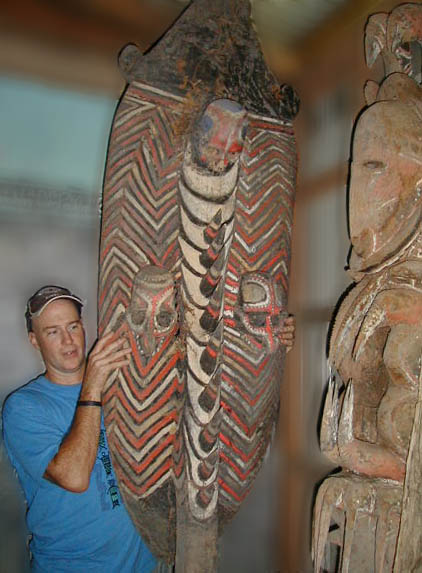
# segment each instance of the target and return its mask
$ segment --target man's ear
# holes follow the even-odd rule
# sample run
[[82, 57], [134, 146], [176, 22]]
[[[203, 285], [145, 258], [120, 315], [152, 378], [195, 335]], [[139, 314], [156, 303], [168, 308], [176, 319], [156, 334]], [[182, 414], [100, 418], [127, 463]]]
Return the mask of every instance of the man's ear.
[[32, 345], [36, 350], [40, 350], [39, 344], [36, 336], [34, 332], [32, 331], [28, 333], [28, 336], [29, 340]]

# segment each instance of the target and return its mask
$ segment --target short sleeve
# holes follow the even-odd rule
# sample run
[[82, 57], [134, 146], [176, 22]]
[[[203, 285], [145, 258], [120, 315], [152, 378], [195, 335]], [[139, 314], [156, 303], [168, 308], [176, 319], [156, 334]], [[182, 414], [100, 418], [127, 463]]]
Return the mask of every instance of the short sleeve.
[[54, 424], [51, 410], [48, 406], [48, 401], [39, 396], [35, 397], [17, 392], [7, 399], [3, 408], [3, 431], [4, 443], [11, 462], [22, 479], [21, 471], [25, 473], [25, 479], [30, 478], [39, 484], [48, 465], [59, 449], [64, 434]]

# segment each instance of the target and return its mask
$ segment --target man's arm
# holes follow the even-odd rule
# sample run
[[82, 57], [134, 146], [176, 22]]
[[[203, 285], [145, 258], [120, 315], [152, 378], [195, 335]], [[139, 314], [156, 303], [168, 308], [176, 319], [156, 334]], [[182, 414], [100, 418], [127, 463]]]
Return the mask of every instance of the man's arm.
[[[61, 444], [57, 453], [50, 462], [44, 474], [45, 478], [67, 490], [78, 493], [85, 491], [88, 487], [91, 473], [96, 459], [97, 454], [101, 420], [101, 408], [96, 406], [81, 406], [76, 408], [75, 416], [70, 430], [66, 437]], [[121, 339], [116, 339], [115, 333], [110, 333], [98, 340], [90, 354], [86, 366], [79, 400], [101, 401], [101, 393], [108, 376], [116, 369], [128, 364], [128, 356], [131, 352], [130, 348], [123, 348], [125, 341]]]

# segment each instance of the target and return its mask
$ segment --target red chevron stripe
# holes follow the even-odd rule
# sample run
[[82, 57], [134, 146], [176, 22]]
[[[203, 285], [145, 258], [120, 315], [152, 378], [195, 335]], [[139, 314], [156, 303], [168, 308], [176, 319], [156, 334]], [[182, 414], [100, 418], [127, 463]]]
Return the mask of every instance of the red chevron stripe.
[[251, 363], [246, 360], [239, 355], [235, 353], [225, 346], [224, 349], [224, 354], [230, 357], [233, 361], [243, 365], [247, 370], [249, 370], [252, 376], [258, 377], [265, 368], [269, 359], [267, 355], [257, 370], [252, 367]]
[[[140, 484], [136, 481], [134, 482], [131, 476], [122, 471], [118, 471], [119, 480], [121, 480], [129, 490], [137, 496], [144, 496], [153, 485], [167, 472], [172, 468], [172, 460], [168, 458], [164, 464], [160, 465], [156, 472], [152, 474], [148, 481]], [[151, 456], [146, 460], [140, 466], [136, 467], [134, 473], [139, 477], [144, 469], [154, 461]], [[116, 450], [131, 468], [133, 469], [129, 462], [125, 459], [125, 451], [120, 444], [117, 442], [112, 445], [116, 448]], [[157, 457], [168, 444], [160, 444], [160, 451], [153, 457]]]
[[233, 490], [220, 478], [218, 481], [219, 485], [219, 487], [223, 489], [225, 491], [240, 504], [241, 503], [242, 503], [249, 493], [250, 490], [243, 492], [242, 495], [239, 495]]
[[172, 412], [159, 419], [156, 423], [149, 427], [148, 431], [144, 433], [141, 437], [136, 437], [126, 424], [120, 424], [119, 427], [126, 439], [135, 450], [140, 449], [145, 445], [145, 443], [163, 428], [170, 425], [173, 422], [177, 422], [179, 416], [174, 412]]
[[[163, 440], [152, 450], [148, 454], [143, 461], [132, 465], [127, 458], [127, 452], [122, 447], [120, 443], [116, 441], [115, 445], [123, 459], [125, 459], [128, 464], [136, 475], [141, 475], [143, 470], [153, 463], [156, 458], [168, 447], [170, 446], [174, 439], [173, 435], [169, 435], [168, 437]], [[171, 464], [169, 461], [169, 468]]]
[[254, 467], [249, 468], [247, 472], [242, 472], [240, 468], [229, 458], [225, 454], [225, 453], [221, 451], [220, 454], [220, 459], [230, 466], [239, 478], [243, 481], [247, 479], [251, 474], [252, 472], [256, 471], [256, 468]]
[[[238, 395], [250, 406], [255, 406], [260, 400], [263, 395], [267, 393], [268, 388], [272, 382], [271, 378], [268, 378], [261, 390], [257, 395], [253, 398], [243, 390], [241, 386], [232, 380], [228, 375], [223, 372], [222, 377], [224, 381], [229, 386], [235, 390]], [[261, 387], [262, 382], [260, 379], [259, 384]]]

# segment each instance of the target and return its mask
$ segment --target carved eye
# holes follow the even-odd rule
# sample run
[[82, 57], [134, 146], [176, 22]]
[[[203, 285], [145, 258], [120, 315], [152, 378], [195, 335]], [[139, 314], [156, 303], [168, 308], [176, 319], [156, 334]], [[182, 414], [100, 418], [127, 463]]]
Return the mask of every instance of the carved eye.
[[260, 312], [256, 312], [258, 313], [248, 313], [248, 315], [249, 321], [252, 326], [259, 327], [263, 327], [266, 325], [266, 321], [267, 317], [266, 313]]
[[156, 318], [157, 324], [162, 328], [168, 328], [171, 324], [173, 316], [167, 311], [161, 310], [158, 314]]
[[133, 323], [137, 325], [141, 325], [145, 320], [146, 316], [146, 314], [144, 310], [133, 310], [131, 314], [131, 318]]
[[365, 168], [376, 173], [378, 173], [382, 172], [386, 168], [386, 164], [384, 162], [380, 161], [372, 160], [374, 161], [367, 161], [363, 164]]

